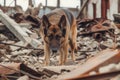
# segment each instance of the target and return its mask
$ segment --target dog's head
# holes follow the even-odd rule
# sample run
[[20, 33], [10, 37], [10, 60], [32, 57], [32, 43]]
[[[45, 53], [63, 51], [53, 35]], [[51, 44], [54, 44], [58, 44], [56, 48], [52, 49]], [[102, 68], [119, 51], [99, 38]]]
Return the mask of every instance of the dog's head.
[[48, 43], [49, 48], [53, 51], [51, 52], [57, 52], [60, 48], [63, 43], [64, 43], [66, 32], [66, 19], [65, 15], [62, 15], [58, 23], [54, 24], [50, 23], [50, 22], [47, 16], [45, 15], [44, 14], [42, 22], [43, 26], [43, 30], [45, 37], [44, 35], [44, 40], [47, 45]]

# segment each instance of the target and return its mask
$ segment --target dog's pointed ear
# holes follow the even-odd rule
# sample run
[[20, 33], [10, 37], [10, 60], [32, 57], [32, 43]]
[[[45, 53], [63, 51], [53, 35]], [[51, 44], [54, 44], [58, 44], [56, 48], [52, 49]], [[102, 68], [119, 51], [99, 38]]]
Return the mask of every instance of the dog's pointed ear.
[[60, 28], [62, 28], [66, 27], [66, 19], [65, 15], [62, 15], [60, 19], [59, 24], [58, 24]]
[[45, 15], [43, 15], [42, 19], [43, 27], [48, 28], [49, 28], [50, 24], [50, 23], [47, 16]]
[[50, 26], [50, 23], [47, 16], [45, 15], [44, 14], [42, 18], [42, 22], [44, 29], [44, 34], [47, 35], [47, 30]]
[[62, 31], [62, 34], [65, 38], [66, 30], [66, 25], [67, 23], [65, 15], [62, 15], [61, 17], [58, 25]]

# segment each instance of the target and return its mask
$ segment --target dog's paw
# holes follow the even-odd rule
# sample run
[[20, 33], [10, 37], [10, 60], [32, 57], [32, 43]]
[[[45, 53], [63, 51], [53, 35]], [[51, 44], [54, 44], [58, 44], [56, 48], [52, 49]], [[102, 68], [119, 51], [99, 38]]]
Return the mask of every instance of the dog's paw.
[[46, 62], [45, 60], [44, 65], [44, 66], [48, 66], [50, 63], [51, 62]]
[[75, 55], [72, 55], [72, 60], [75, 61], [76, 60]]
[[60, 66], [65, 64], [61, 61], [60, 60], [58, 65], [60, 65]]

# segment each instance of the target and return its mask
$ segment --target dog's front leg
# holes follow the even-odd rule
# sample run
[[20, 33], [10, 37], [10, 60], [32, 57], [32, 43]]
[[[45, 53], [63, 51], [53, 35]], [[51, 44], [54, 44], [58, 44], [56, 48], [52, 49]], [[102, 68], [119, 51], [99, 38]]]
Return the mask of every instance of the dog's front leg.
[[63, 64], [65, 64], [67, 60], [68, 54], [68, 44], [66, 44], [65, 46], [64, 44], [63, 50], [64, 54], [63, 52], [64, 57], [63, 60]]
[[60, 56], [59, 65], [64, 65], [67, 60], [68, 54], [68, 44], [65, 44], [61, 50], [60, 48]]
[[63, 53], [64, 55], [63, 50], [61, 47], [60, 52], [60, 56], [59, 61], [59, 65], [63, 65], [63, 60], [64, 57]]
[[50, 51], [49, 47], [45, 42], [44, 47], [45, 59], [45, 64], [46, 66], [50, 64]]

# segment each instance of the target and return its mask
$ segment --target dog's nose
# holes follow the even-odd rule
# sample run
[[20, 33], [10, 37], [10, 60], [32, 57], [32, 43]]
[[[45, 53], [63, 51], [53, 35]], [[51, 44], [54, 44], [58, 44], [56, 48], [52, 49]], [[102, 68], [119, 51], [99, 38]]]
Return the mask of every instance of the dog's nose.
[[53, 53], [57, 53], [57, 50], [52, 50]]
[[54, 53], [58, 52], [57, 51], [57, 48], [53, 48], [52, 51]]

